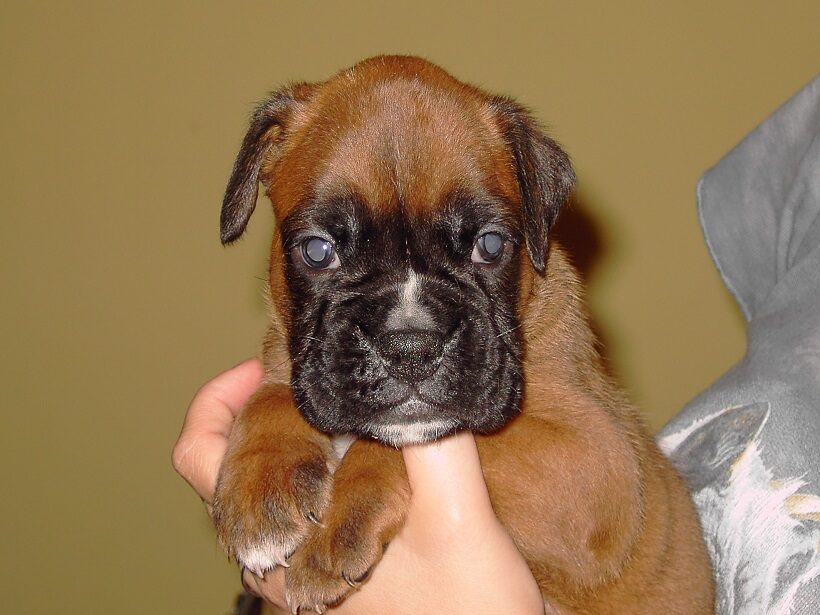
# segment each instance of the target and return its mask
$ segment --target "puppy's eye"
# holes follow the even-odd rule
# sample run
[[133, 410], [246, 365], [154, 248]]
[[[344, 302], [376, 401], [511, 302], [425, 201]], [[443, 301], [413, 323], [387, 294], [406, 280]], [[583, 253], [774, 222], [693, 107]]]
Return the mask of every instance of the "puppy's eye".
[[480, 235], [475, 243], [471, 257], [472, 262], [482, 264], [487, 264], [495, 262], [502, 254], [504, 249], [504, 239], [499, 233], [491, 232]]
[[310, 237], [301, 242], [301, 252], [304, 262], [310, 267], [316, 269], [331, 269], [340, 267], [340, 261], [331, 242], [319, 237]]

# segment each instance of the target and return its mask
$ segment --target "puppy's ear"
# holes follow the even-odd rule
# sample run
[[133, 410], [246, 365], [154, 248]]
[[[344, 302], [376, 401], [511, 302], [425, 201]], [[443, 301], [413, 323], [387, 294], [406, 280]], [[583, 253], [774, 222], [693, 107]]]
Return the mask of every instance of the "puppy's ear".
[[242, 235], [254, 210], [257, 196], [260, 171], [264, 162], [276, 154], [286, 132], [288, 123], [292, 119], [295, 109], [308, 98], [312, 88], [306, 84], [298, 84], [273, 93], [258, 105], [252, 115], [249, 127], [236, 159], [223, 201], [220, 220], [220, 235], [223, 245], [231, 243]]
[[502, 97], [495, 97], [489, 101], [513, 156], [522, 203], [522, 209], [526, 246], [534, 267], [540, 274], [545, 271], [548, 240], [548, 234], [556, 219], [561, 208], [566, 202], [575, 182], [575, 174], [568, 156], [555, 141], [546, 136], [526, 109], [512, 100]]

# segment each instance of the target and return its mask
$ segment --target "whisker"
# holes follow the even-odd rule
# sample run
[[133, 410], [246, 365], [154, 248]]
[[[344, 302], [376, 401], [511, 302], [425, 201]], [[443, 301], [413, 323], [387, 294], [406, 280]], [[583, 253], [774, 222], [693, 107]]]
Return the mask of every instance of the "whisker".
[[272, 370], [276, 370], [284, 365], [290, 361], [290, 357], [288, 357], [276, 365], [272, 367]]
[[504, 336], [521, 327], [523, 323], [519, 323], [519, 324], [511, 328], [496, 335], [497, 338]]
[[[310, 389], [317, 384], [323, 379], [319, 378], [316, 381], [303, 389], [303, 392], [308, 390]], [[305, 400], [303, 403], [299, 404], [296, 405], [296, 410], [301, 411], [307, 402], [309, 400]]]
[[458, 293], [459, 301], [463, 302], [464, 298], [463, 297], [463, 293], [462, 288], [457, 275], [454, 275], [453, 278], [456, 284]]
[[[314, 382], [307, 386], [302, 389], [302, 393], [309, 390], [318, 384], [322, 381], [322, 377], [318, 377]], [[296, 405], [297, 410], [301, 410], [304, 405], [304, 404], [305, 403]]]

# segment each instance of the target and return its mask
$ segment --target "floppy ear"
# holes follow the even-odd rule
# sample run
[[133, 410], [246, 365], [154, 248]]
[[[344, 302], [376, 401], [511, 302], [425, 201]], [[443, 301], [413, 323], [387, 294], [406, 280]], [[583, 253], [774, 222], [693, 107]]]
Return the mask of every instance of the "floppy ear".
[[522, 209], [526, 246], [534, 267], [540, 274], [545, 271], [548, 240], [548, 234], [567, 199], [575, 182], [575, 174], [568, 156], [555, 141], [546, 136], [526, 109], [512, 100], [502, 97], [491, 98], [490, 103], [513, 155], [522, 203]]
[[291, 117], [296, 106], [306, 98], [310, 87], [303, 84], [283, 89], [273, 93], [258, 105], [252, 115], [249, 127], [236, 159], [223, 201], [220, 220], [220, 235], [223, 245], [231, 243], [242, 235], [253, 212], [256, 202], [260, 170], [264, 161], [279, 145], [287, 123]]

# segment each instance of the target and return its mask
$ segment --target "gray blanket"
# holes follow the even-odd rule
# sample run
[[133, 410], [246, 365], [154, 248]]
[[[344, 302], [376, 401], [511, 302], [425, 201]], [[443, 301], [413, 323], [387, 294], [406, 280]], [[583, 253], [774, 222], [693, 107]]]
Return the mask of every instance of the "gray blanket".
[[[698, 189], [699, 211], [706, 240], [717, 267], [748, 321], [746, 354], [738, 364], [694, 400], [661, 431], [658, 441], [689, 481], [714, 562], [718, 585], [718, 614], [820, 614], [820, 345], [820, 81], [818, 77], [768, 118], [701, 179]], [[709, 352], [709, 341], [704, 339], [703, 353]]]

